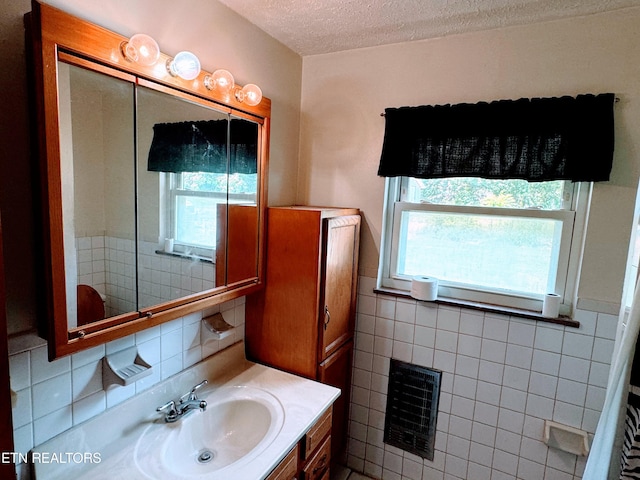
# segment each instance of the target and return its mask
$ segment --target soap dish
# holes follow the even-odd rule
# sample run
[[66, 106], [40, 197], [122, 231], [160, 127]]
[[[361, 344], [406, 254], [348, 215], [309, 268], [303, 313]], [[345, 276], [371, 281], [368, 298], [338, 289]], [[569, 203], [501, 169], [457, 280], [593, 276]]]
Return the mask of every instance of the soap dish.
[[589, 453], [589, 449], [588, 432], [552, 421], [545, 420], [543, 442], [550, 446], [576, 455], [585, 456]]
[[134, 382], [151, 374], [151, 365], [144, 361], [138, 353], [136, 347], [131, 347], [124, 350], [108, 355], [103, 358], [103, 388], [113, 384], [125, 386]]
[[231, 334], [234, 327], [226, 322], [223, 317], [221, 313], [217, 313], [213, 315], [203, 318], [203, 321], [208, 331], [211, 332], [212, 336], [218, 339], [222, 339], [226, 337]]

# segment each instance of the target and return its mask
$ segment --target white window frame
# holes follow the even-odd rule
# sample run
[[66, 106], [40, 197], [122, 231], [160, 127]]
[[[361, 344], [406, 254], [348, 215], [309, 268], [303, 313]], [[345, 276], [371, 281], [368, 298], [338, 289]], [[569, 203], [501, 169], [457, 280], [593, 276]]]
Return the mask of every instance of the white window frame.
[[168, 215], [166, 217], [166, 232], [170, 232], [167, 236], [174, 239], [174, 251], [178, 253], [185, 253], [188, 251], [190, 255], [200, 256], [215, 259], [216, 250], [214, 246], [194, 244], [183, 242], [179, 242], [177, 238], [177, 208], [176, 208], [178, 197], [214, 198], [220, 200], [220, 202], [232, 204], [249, 203], [255, 203], [256, 198], [255, 194], [230, 194], [226, 192], [199, 191], [187, 190], [180, 188], [181, 180], [181, 173], [167, 173], [167, 178], [164, 183], [166, 188], [166, 198]]
[[[377, 286], [382, 289], [386, 288], [409, 292], [411, 288], [411, 280], [409, 276], [398, 274], [395, 270], [397, 264], [401, 213], [408, 210], [534, 218], [548, 218], [562, 221], [563, 225], [558, 254], [558, 265], [555, 290], [562, 298], [560, 313], [569, 316], [575, 301], [577, 285], [583, 251], [585, 228], [592, 188], [592, 182], [573, 183], [565, 182], [563, 210], [521, 209], [494, 207], [479, 207], [444, 205], [403, 201], [407, 191], [406, 185], [407, 177], [386, 178], [383, 225]], [[453, 282], [439, 281], [438, 297], [466, 302], [496, 305], [508, 308], [542, 311], [543, 294], [521, 294], [474, 285], [457, 284]]]

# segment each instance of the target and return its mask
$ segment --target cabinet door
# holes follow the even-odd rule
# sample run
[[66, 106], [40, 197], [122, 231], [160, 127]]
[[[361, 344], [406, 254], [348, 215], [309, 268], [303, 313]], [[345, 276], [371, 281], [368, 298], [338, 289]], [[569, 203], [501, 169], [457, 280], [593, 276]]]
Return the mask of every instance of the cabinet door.
[[269, 475], [265, 480], [295, 480], [298, 467], [297, 462], [299, 449], [297, 444], [274, 470]]
[[350, 340], [347, 344], [343, 345], [340, 349], [319, 365], [318, 380], [324, 383], [335, 387], [341, 389], [341, 394], [333, 404], [332, 417], [332, 427], [331, 431], [332, 441], [332, 450], [331, 454], [333, 462], [341, 462], [345, 460], [346, 446], [347, 426], [350, 400], [351, 377], [353, 349], [353, 342]]
[[320, 317], [320, 324], [322, 343], [319, 361], [325, 359], [352, 335], [355, 318], [355, 306], [356, 294], [360, 216], [356, 215], [328, 218], [325, 222], [323, 243], [325, 250], [323, 269], [324, 281]]
[[331, 437], [329, 436], [324, 441], [317, 451], [313, 458], [304, 466], [302, 476], [303, 480], [324, 480], [328, 478], [330, 470], [331, 452]]

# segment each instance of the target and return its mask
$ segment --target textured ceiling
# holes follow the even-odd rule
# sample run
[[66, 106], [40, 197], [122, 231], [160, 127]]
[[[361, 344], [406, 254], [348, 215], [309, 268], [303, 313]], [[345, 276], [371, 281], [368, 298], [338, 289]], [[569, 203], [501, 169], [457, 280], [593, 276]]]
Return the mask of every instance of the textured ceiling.
[[555, 20], [570, 17], [587, 15], [640, 5], [640, 0], [219, 0], [223, 3], [296, 52], [303, 56], [438, 37], [460, 33]]

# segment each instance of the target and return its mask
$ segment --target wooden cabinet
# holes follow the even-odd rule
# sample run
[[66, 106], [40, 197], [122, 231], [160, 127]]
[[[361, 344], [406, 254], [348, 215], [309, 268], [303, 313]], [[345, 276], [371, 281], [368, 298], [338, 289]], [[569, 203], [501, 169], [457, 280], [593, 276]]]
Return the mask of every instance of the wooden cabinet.
[[247, 204], [233, 204], [219, 203], [217, 207], [216, 248], [216, 266], [215, 270], [216, 278], [215, 286], [234, 284], [258, 276], [257, 266], [258, 262], [258, 219], [258, 206]]
[[297, 478], [296, 476], [298, 471], [298, 455], [299, 449], [297, 444], [269, 475], [265, 480], [293, 480]]
[[306, 434], [266, 478], [266, 480], [328, 480], [330, 475], [332, 408], [329, 408], [312, 427], [308, 430]]
[[296, 374], [338, 387], [343, 392], [334, 406], [332, 442], [333, 459], [340, 459], [345, 452], [353, 349], [360, 225], [359, 209], [297, 206], [269, 208], [267, 214], [267, 238], [266, 281], [264, 290], [247, 296], [246, 309], [246, 345], [248, 358]]
[[328, 477], [330, 468], [331, 448], [331, 436], [328, 436], [317, 450], [315, 454], [305, 465], [302, 471], [302, 478], [305, 480], [322, 480]]
[[332, 409], [328, 409], [316, 423], [306, 434], [301, 442], [299, 472], [299, 477], [303, 480], [322, 480], [329, 476], [331, 458], [331, 449]]
[[353, 341], [351, 340], [344, 345], [326, 360], [320, 364], [317, 380], [321, 382], [341, 389], [341, 395], [335, 402], [333, 408], [333, 415], [332, 436], [334, 439], [332, 450], [332, 457], [335, 461], [346, 462], [346, 447], [351, 379], [353, 351]]

